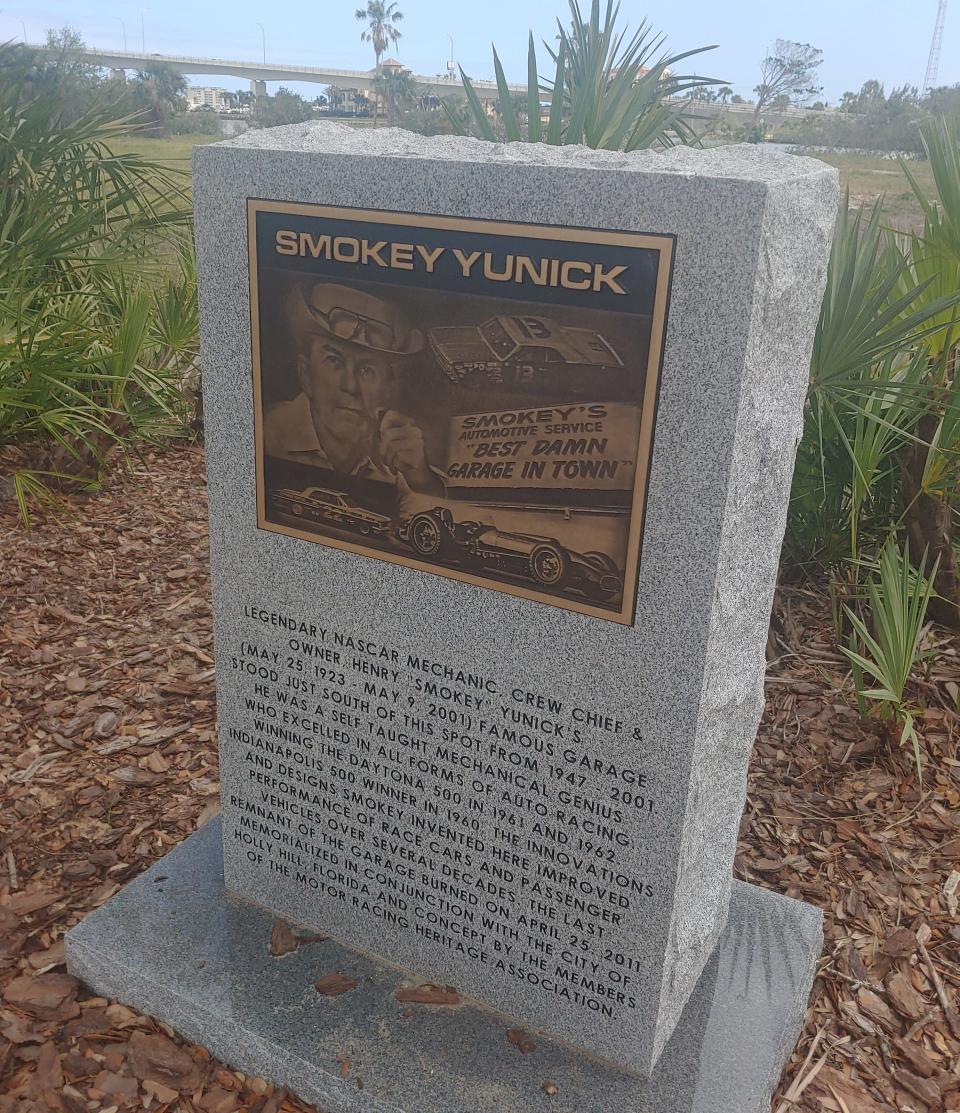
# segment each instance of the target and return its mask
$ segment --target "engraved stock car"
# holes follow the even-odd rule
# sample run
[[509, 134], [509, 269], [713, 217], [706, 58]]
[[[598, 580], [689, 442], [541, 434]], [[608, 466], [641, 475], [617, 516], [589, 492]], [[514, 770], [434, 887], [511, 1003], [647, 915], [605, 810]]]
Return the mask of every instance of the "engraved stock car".
[[624, 367], [621, 359], [608, 342], [595, 330], [564, 326], [549, 318], [526, 315], [500, 315], [478, 326], [437, 327], [430, 331], [430, 348], [442, 370], [451, 381], [472, 388], [493, 385], [512, 387], [547, 386], [570, 389], [583, 389], [596, 383], [596, 373]]
[[391, 525], [391, 518], [359, 506], [344, 492], [313, 486], [299, 491], [285, 488], [275, 491], [272, 496], [272, 503], [276, 510], [296, 517], [329, 524], [366, 535], [380, 535], [386, 533]]
[[554, 538], [505, 531], [474, 521], [457, 522], [447, 507], [437, 507], [431, 510], [419, 513], [402, 522], [396, 532], [396, 538], [412, 547], [421, 557], [445, 562], [454, 561], [464, 567], [505, 573], [525, 578], [546, 589], [578, 592], [591, 599], [607, 601], [617, 598], [623, 591], [623, 577], [615, 562], [606, 553], [596, 552], [579, 553], [564, 546]]

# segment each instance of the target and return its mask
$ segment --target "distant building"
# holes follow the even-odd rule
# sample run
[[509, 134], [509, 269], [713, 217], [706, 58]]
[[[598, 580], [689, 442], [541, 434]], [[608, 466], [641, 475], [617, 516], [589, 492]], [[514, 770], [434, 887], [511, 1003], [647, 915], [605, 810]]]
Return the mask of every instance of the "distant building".
[[193, 110], [208, 107], [218, 111], [229, 107], [231, 100], [231, 94], [225, 88], [213, 87], [189, 86], [186, 92], [186, 97], [188, 105], [188, 110]]
[[345, 88], [331, 85], [326, 88], [326, 104], [321, 107], [320, 111], [331, 115], [348, 116], [369, 116], [371, 102], [369, 98], [357, 89]]

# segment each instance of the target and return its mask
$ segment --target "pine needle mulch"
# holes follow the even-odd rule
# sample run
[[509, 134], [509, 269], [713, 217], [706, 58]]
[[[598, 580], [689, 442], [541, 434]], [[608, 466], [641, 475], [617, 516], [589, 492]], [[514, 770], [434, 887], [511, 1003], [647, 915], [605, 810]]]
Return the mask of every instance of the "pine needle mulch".
[[[235, 1073], [158, 1023], [114, 1002], [92, 997], [65, 973], [62, 937], [66, 930], [216, 813], [218, 786], [202, 451], [185, 448], [148, 455], [114, 471], [101, 495], [71, 498], [76, 514], [63, 519], [41, 512], [25, 535], [9, 501], [0, 507], [0, 1113], [88, 1113], [111, 1110], [302, 1113], [310, 1108], [261, 1080]], [[954, 711], [960, 676], [959, 644], [935, 631], [937, 659], [914, 693], [926, 709], [922, 720], [924, 781], [884, 725], [859, 719], [846, 668], [833, 647], [829, 606], [822, 595], [792, 587], [779, 594], [768, 651], [767, 709], [754, 755], [736, 868], [737, 876], [811, 902], [825, 910], [826, 943], [803, 1034], [772, 1105], [775, 1113], [931, 1113], [960, 1109], [960, 724]]]

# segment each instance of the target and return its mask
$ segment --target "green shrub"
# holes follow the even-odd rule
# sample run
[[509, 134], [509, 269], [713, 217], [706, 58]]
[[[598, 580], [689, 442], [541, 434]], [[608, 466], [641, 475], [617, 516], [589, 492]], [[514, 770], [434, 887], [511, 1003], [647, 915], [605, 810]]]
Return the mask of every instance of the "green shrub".
[[960, 127], [940, 122], [923, 130], [939, 195], [925, 198], [917, 182], [912, 182], [927, 216], [924, 236], [904, 236], [883, 228], [881, 205], [851, 213], [845, 204], [841, 208], [814, 345], [803, 438], [799, 449], [785, 548], [787, 567], [833, 574], [844, 591], [856, 588], [861, 560], [872, 559], [892, 533], [908, 537], [914, 553], [928, 552], [937, 569], [930, 616], [954, 627], [960, 626], [960, 581], [955, 550], [954, 520], [960, 494], [960, 383], [956, 374], [960, 325], [960, 201]]
[[[921, 750], [916, 724], [923, 708], [908, 696], [908, 681], [921, 658], [920, 637], [928, 619], [960, 629], [960, 590], [955, 525], [960, 496], [960, 235], [960, 124], [941, 121], [924, 126], [921, 133], [937, 188], [936, 196], [927, 198], [906, 163], [902, 163], [926, 217], [923, 236], [902, 235], [882, 226], [882, 204], [851, 212], [848, 197], [840, 210], [813, 350], [810, 380], [784, 547], [785, 569], [829, 579], [840, 647], [850, 662], [861, 715], [878, 706], [882, 717], [899, 725], [899, 743], [911, 745], [922, 781]], [[911, 568], [910, 552], [920, 560]]]
[[[556, 71], [553, 80], [541, 83], [533, 35], [529, 34], [527, 94], [523, 105], [514, 104], [496, 48], [493, 53], [499, 97], [500, 131], [485, 111], [468, 76], [461, 71], [469, 108], [467, 119], [444, 102], [447, 118], [456, 134], [474, 134], [485, 140], [544, 142], [550, 144], [581, 144], [594, 148], [628, 151], [697, 141], [688, 119], [688, 103], [667, 100], [722, 82], [695, 75], [682, 75], [674, 71], [678, 62], [713, 47], [701, 48], [674, 55], [662, 54], [664, 41], [644, 21], [632, 36], [617, 28], [620, 5], [608, 0], [602, 22], [599, 0], [592, 0], [590, 17], [585, 19], [577, 0], [569, 0], [572, 21], [569, 29], [558, 20], [557, 48], [546, 47]], [[541, 127], [541, 90], [550, 93], [551, 103], [547, 125]]]
[[193, 111], [171, 117], [166, 124], [166, 133], [170, 135], [208, 135], [217, 136], [221, 135], [220, 119], [216, 112], [209, 111]]
[[33, 89], [24, 52], [0, 46], [0, 261], [0, 470], [14, 490], [26, 519], [29, 495], [42, 496], [65, 484], [96, 481], [113, 449], [182, 430], [185, 406], [181, 380], [197, 362], [197, 328], [186, 175], [135, 154], [114, 154], [110, 145], [138, 128], [138, 120], [118, 118], [117, 102], [108, 95], [94, 96], [82, 112], [65, 120], [57, 88]]
[[906, 693], [908, 680], [921, 657], [920, 644], [937, 569], [936, 564], [928, 572], [925, 552], [916, 571], [911, 567], [909, 543], [902, 550], [891, 538], [883, 547], [867, 585], [869, 622], [850, 606], [843, 607], [853, 630], [849, 646], [841, 646], [842, 651], [851, 662], [857, 694], [861, 701], [871, 701], [880, 708], [882, 717], [892, 717], [900, 726], [899, 744], [910, 743], [913, 749], [919, 780], [923, 779], [919, 739], [915, 725], [918, 710], [910, 704]]

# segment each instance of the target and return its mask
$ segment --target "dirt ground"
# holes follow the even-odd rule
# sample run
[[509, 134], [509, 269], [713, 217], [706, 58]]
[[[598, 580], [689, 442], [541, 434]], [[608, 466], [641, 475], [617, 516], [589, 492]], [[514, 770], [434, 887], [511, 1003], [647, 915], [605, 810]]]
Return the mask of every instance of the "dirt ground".
[[[184, 448], [145, 456], [114, 472], [101, 495], [71, 499], [77, 513], [62, 519], [40, 513], [25, 535], [10, 503], [0, 503], [0, 1014], [0, 1113], [148, 1110], [271, 1113], [309, 1108], [259, 1079], [238, 1075], [149, 1018], [83, 991], [63, 968], [63, 933], [217, 812], [218, 785], [202, 450]], [[922, 719], [924, 780], [880, 723], [860, 721], [845, 669], [833, 647], [829, 604], [816, 592], [792, 587], [779, 594], [770, 639], [766, 711], [753, 759], [735, 872], [744, 879], [813, 902], [825, 912], [826, 942], [802, 1037], [772, 1105], [776, 1113], [930, 1113], [960, 1109], [960, 763], [957, 701], [960, 667], [957, 643], [933, 632], [938, 661], [914, 693], [926, 710]]]

